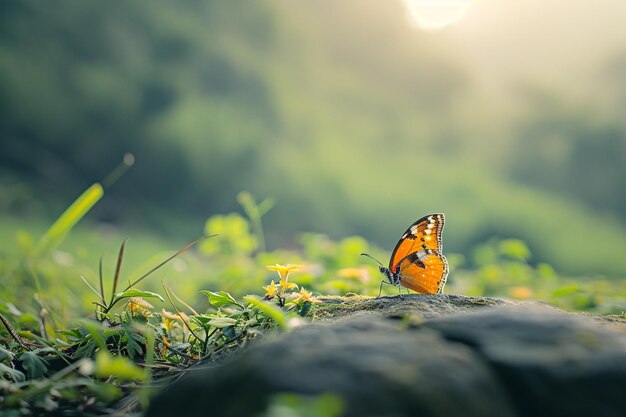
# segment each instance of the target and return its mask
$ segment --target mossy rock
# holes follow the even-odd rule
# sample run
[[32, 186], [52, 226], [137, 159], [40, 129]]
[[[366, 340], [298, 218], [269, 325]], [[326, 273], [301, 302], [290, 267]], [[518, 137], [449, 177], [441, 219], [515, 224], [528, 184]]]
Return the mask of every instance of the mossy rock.
[[[363, 297], [324, 297], [326, 303], [315, 308], [317, 323], [257, 344], [229, 363], [208, 369], [197, 369], [165, 389], [152, 402], [147, 416], [270, 416], [277, 399], [286, 392], [305, 399], [332, 393], [341, 405], [341, 412], [335, 410], [319, 417], [356, 416], [550, 416], [622, 416], [626, 407], [626, 333], [619, 317], [606, 320], [564, 312], [534, 303], [515, 303], [505, 300], [447, 295], [404, 295], [372, 299]], [[314, 415], [301, 410], [291, 410], [289, 415]]]

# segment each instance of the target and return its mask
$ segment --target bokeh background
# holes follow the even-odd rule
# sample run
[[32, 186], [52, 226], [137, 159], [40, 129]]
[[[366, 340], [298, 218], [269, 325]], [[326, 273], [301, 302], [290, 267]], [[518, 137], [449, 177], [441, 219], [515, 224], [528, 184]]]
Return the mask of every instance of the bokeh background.
[[137, 162], [106, 193], [81, 224], [83, 245], [95, 244], [113, 232], [112, 253], [124, 235], [146, 243], [148, 250], [174, 247], [203, 233], [207, 217], [242, 210], [235, 196], [245, 190], [260, 200], [270, 196], [276, 204], [263, 218], [268, 249], [297, 247], [299, 232], [312, 232], [338, 239], [357, 234], [389, 250], [409, 223], [428, 212], [446, 213], [445, 251], [460, 254], [471, 268], [475, 248], [494, 238], [520, 239], [530, 247], [532, 264], [549, 263], [558, 273], [580, 277], [603, 277], [615, 283], [626, 275], [626, 50], [625, 3], [620, 0], [523, 0], [440, 0], [449, 10], [434, 10], [430, 1], [328, 0], [273, 0], [245, 3], [221, 0], [97, 2], [23, 0], [0, 2], [0, 241], [4, 255], [15, 249], [20, 229], [38, 236], [88, 185], [105, 177], [130, 152]]

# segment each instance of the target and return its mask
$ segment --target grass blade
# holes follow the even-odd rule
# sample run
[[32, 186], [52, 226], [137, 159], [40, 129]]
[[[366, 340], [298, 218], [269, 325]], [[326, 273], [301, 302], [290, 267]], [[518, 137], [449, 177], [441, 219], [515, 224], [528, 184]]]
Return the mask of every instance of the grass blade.
[[191, 311], [193, 315], [198, 315], [199, 313], [183, 300], [175, 294], [173, 290], [171, 290], [171, 295], [178, 301]]
[[[87, 286], [100, 298], [101, 298], [100, 295], [96, 289], [89, 283], [85, 277], [81, 275], [80, 277]], [[103, 298], [102, 301], [103, 302], [104, 302]]]
[[75, 226], [77, 222], [83, 218], [98, 201], [102, 198], [104, 191], [102, 187], [99, 183], [95, 183], [80, 195], [61, 215], [48, 230], [41, 239], [37, 247], [38, 252], [50, 251], [56, 248], [64, 239], [71, 229]]
[[[204, 236], [188, 244], [184, 247], [168, 258], [134, 281], [129, 284], [122, 292], [126, 292], [132, 288], [137, 284], [146, 278], [151, 274], [169, 262], [173, 259], [186, 251], [199, 242], [207, 238], [215, 236], [214, 234], [210, 236]], [[116, 294], [117, 293], [113, 292], [110, 303], [103, 311], [104, 315], [108, 313], [121, 298], [116, 298]], [[120, 254], [118, 257], [118, 268], [121, 262], [121, 258], [123, 255], [124, 242], [120, 250]], [[116, 290], [117, 282], [114, 282], [114, 291]], [[116, 275], [118, 272], [116, 270]]]
[[130, 289], [140, 282], [146, 278], [151, 274], [175, 258], [188, 250], [199, 242], [205, 239], [212, 237], [217, 235], [213, 235], [209, 236], [204, 236], [191, 242], [171, 256], [169, 257], [136, 280], [130, 284], [126, 289]]
[[23, 342], [19, 335], [18, 334], [5, 317], [1, 314], [0, 315], [0, 321], [1, 321], [8, 332], [21, 347], [27, 350], [30, 350]]
[[105, 302], [105, 297], [103, 281], [103, 257], [101, 256], [99, 260], [99, 275], [100, 293], [100, 297], [104, 304]]
[[202, 341], [202, 340], [193, 330], [190, 326], [189, 322], [184, 317], [181, 313], [180, 311], [175, 304], [168, 289], [165, 285], [164, 283], [161, 283], [164, 290], [167, 298], [181, 320], [185, 326], [190, 332], [198, 341]]
[[[117, 290], [117, 287], [119, 279], [121, 268], [122, 263], [123, 261], [125, 245], [127, 241], [127, 239], [125, 239], [122, 244], [119, 251], [118, 256], [116, 268], [114, 276], [112, 291], [111, 302], [112, 303]], [[129, 285], [130, 289], [131, 285]]]

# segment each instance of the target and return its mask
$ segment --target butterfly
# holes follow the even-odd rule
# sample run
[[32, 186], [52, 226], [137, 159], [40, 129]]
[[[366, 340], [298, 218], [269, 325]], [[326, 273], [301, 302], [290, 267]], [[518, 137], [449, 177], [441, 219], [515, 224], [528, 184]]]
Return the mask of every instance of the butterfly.
[[447, 261], [442, 252], [442, 234], [445, 222], [445, 217], [443, 213], [436, 213], [422, 217], [411, 225], [402, 236], [396, 245], [391, 255], [388, 268], [380, 264], [380, 271], [387, 278], [389, 285], [402, 286], [420, 293], [432, 294], [437, 293], [442, 293], [445, 285], [449, 269]]

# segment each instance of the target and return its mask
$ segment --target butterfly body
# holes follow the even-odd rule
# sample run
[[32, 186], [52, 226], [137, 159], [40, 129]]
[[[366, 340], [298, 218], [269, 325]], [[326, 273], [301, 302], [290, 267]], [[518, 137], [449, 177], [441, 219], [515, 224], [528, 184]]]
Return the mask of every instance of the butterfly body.
[[447, 261], [442, 252], [442, 233], [445, 222], [445, 217], [441, 212], [422, 217], [409, 227], [396, 245], [392, 253], [388, 267], [380, 266], [380, 271], [387, 279], [389, 283], [396, 286], [400, 285], [420, 293], [442, 293], [445, 285], [449, 269]]

